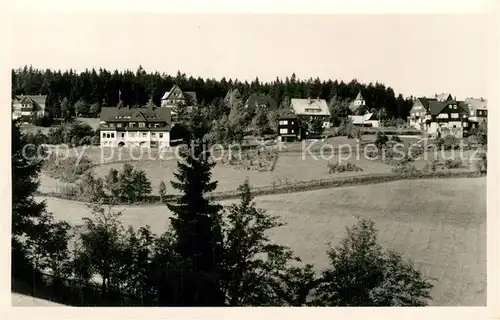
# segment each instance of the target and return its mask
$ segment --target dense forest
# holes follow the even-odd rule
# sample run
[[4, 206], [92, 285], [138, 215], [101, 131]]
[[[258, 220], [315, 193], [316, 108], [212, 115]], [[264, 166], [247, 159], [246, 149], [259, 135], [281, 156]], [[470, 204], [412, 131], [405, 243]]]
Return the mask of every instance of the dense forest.
[[130, 70], [122, 71], [111, 71], [101, 68], [97, 70], [93, 69], [78, 73], [71, 69], [65, 71], [41, 70], [28, 66], [12, 71], [12, 93], [16, 95], [34, 95], [39, 94], [48, 95], [47, 104], [50, 114], [59, 115], [61, 102], [65, 97], [71, 105], [80, 100], [101, 106], [116, 106], [120, 99], [124, 105], [132, 106], [145, 105], [151, 97], [155, 104], [159, 105], [162, 95], [176, 83], [183, 91], [196, 91], [198, 102], [205, 105], [218, 105], [229, 89], [238, 89], [243, 97], [247, 97], [252, 93], [266, 94], [275, 100], [278, 106], [287, 98], [319, 98], [342, 103], [353, 100], [360, 90], [366, 101], [367, 110], [361, 110], [380, 112], [382, 118], [407, 118], [411, 105], [411, 98], [405, 98], [400, 94], [396, 96], [393, 89], [380, 83], [363, 84], [354, 79], [348, 83], [335, 80], [322, 81], [318, 78], [305, 80], [297, 79], [295, 73], [284, 79], [277, 78], [273, 82], [263, 83], [257, 78], [250, 82], [223, 78], [219, 80], [196, 78], [179, 72], [175, 75], [161, 74], [157, 72], [147, 73], [140, 65], [135, 72]]

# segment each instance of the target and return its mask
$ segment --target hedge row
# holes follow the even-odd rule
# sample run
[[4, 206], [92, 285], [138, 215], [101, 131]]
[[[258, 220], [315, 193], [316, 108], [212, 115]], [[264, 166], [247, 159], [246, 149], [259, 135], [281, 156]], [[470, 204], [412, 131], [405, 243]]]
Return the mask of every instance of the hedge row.
[[[255, 196], [275, 194], [282, 194], [299, 192], [358, 185], [383, 183], [401, 180], [427, 179], [446, 178], [474, 178], [484, 176], [476, 172], [470, 171], [438, 171], [434, 173], [430, 172], [419, 172], [409, 175], [403, 175], [394, 173], [374, 174], [361, 175], [355, 176], [330, 179], [313, 180], [298, 182], [290, 185], [274, 186], [256, 187], [252, 188], [252, 194]], [[239, 192], [235, 191], [215, 192], [210, 195], [212, 199], [218, 201], [238, 198]], [[77, 197], [54, 192], [38, 192], [37, 195], [64, 199], [69, 200], [80, 201]], [[135, 204], [154, 204], [162, 202], [159, 195], [148, 195], [143, 202]], [[176, 200], [179, 195], [167, 195], [166, 202], [172, 202]], [[119, 205], [131, 205], [128, 203], [119, 203]]]

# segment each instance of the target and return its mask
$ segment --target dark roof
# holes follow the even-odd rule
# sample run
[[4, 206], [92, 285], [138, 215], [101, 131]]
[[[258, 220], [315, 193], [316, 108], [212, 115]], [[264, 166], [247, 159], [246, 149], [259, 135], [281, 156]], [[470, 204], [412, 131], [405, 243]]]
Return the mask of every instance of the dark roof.
[[462, 101], [449, 100], [447, 101], [436, 101], [431, 100], [430, 102], [429, 100], [429, 111], [431, 115], [438, 115], [447, 105], [452, 104], [457, 104], [458, 107], [464, 112], [470, 112], [467, 110], [469, 110], [466, 104]]
[[272, 107], [275, 107], [275, 103], [272, 98], [271, 99], [268, 95], [253, 93], [248, 98], [245, 104], [245, 105], [250, 106], [257, 106], [264, 105]]
[[[197, 101], [197, 99], [196, 92], [191, 91], [187, 91], [182, 93], [184, 94], [186, 98], [191, 99], [190, 103], [191, 102], [196, 103]], [[189, 97], [189, 98], [187, 97], [188, 95]]]
[[[124, 107], [119, 108], [115, 107], [103, 107], [101, 110], [100, 117], [101, 121], [142, 121], [146, 122], [151, 121], [165, 121], [169, 124], [171, 121], [170, 108], [160, 107], [159, 108], [145, 107], [134, 108]], [[122, 116], [131, 117], [126, 119], [117, 117], [124, 117]]]
[[432, 101], [436, 101], [438, 100], [434, 98], [418, 97], [417, 100], [419, 100], [422, 105], [423, 105], [427, 112], [428, 110], [429, 112], [429, 102]]

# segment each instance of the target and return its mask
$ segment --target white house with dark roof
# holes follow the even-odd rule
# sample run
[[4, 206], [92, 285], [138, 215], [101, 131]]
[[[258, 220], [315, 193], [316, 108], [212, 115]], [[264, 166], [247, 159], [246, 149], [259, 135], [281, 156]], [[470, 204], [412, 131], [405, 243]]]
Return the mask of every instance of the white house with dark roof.
[[161, 107], [165, 107], [170, 109], [172, 117], [174, 122], [178, 121], [176, 108], [185, 108], [189, 112], [191, 111], [193, 106], [197, 104], [197, 100], [196, 93], [191, 91], [182, 91], [178, 85], [174, 85], [171, 89], [164, 94], [161, 99]]
[[24, 122], [30, 122], [36, 118], [42, 117], [46, 115], [46, 105], [47, 95], [20, 95], [12, 97], [12, 119], [20, 119]]
[[100, 115], [100, 136], [101, 146], [116, 147], [155, 147], [162, 148], [170, 146], [170, 131], [172, 122], [171, 119], [170, 108], [166, 107], [156, 107], [151, 101], [144, 107], [137, 108], [121, 107], [102, 107]]
[[358, 109], [366, 106], [366, 101], [362, 95], [361, 92], [359, 92], [355, 99], [349, 104], [349, 109], [350, 109], [352, 113], [356, 113], [358, 110]]
[[322, 99], [302, 99], [292, 98], [290, 104], [290, 106], [295, 114], [299, 120], [304, 120], [308, 121], [314, 119], [319, 119], [323, 122], [323, 127], [326, 128], [330, 127], [330, 112], [326, 100]]

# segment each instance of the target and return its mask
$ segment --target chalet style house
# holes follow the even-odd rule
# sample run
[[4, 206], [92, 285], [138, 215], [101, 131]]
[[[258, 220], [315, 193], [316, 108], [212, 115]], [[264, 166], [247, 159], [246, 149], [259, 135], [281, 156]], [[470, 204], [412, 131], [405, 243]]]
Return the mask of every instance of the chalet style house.
[[427, 98], [423, 97], [415, 99], [410, 114], [409, 121], [410, 125], [416, 128], [434, 136], [441, 135], [441, 136], [452, 135], [462, 138], [466, 132], [470, 129], [469, 110], [468, 104], [462, 101], [457, 101], [452, 98], [450, 94], [437, 95], [433, 98]]
[[487, 120], [487, 99], [469, 97], [471, 98], [466, 98], [464, 102], [467, 106], [469, 110], [469, 121], [471, 125], [471, 129], [476, 127], [483, 122]]
[[[171, 89], [164, 94], [161, 99], [161, 107], [170, 108], [173, 123], [182, 120], [181, 117], [185, 117], [190, 113], [192, 109], [197, 103], [197, 98], [195, 92], [187, 91], [182, 91], [180, 87], [175, 84]], [[182, 110], [184, 112], [177, 112]], [[179, 114], [177, 113], [182, 113], [182, 116]]]
[[354, 114], [358, 114], [360, 110], [364, 109], [366, 105], [366, 102], [361, 93], [362, 92], [359, 92], [355, 99], [349, 104], [349, 108], [353, 115]]
[[31, 123], [34, 119], [42, 117], [46, 115], [46, 105], [47, 95], [21, 95], [17, 96], [12, 96], [12, 119], [20, 119], [24, 123]]
[[297, 117], [299, 121], [307, 122], [314, 119], [321, 119], [323, 128], [327, 128], [330, 127], [330, 112], [326, 100], [322, 99], [297, 99], [295, 98], [291, 100], [290, 106]]
[[114, 147], [132, 147], [136, 146], [158, 148], [168, 147], [170, 144], [170, 131], [172, 123], [170, 114], [171, 108], [167, 107], [155, 107], [151, 100], [145, 107], [136, 108], [122, 107], [102, 107], [100, 115], [100, 138], [101, 146]]

